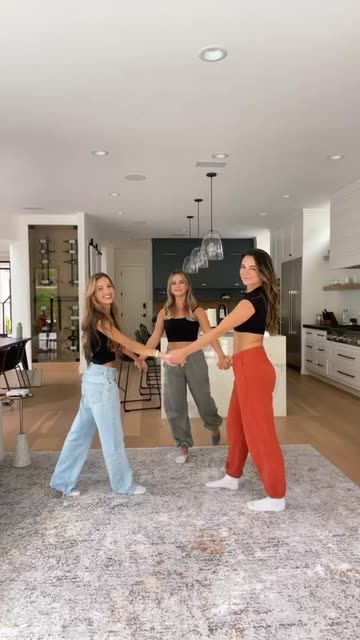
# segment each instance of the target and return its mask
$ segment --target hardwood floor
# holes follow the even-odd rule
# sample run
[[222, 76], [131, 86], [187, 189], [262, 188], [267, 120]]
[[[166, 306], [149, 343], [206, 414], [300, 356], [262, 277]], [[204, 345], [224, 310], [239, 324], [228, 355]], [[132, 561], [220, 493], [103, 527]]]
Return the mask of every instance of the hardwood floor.
[[[360, 485], [360, 398], [308, 376], [303, 376], [288, 368], [288, 416], [275, 419], [281, 444], [310, 444], [340, 469], [355, 482]], [[43, 373], [43, 386], [33, 388], [33, 397], [24, 401], [24, 427], [33, 450], [59, 450], [78, 407], [80, 396], [80, 383], [77, 363], [49, 363], [41, 365]], [[173, 446], [172, 437], [166, 420], [161, 419], [160, 410], [123, 412], [123, 424], [127, 447], [144, 447]], [[4, 438], [6, 450], [13, 450], [18, 426], [18, 412], [16, 406], [3, 409]], [[211, 445], [210, 433], [203, 427], [200, 419], [194, 419], [191, 423], [195, 445]], [[132, 397], [137, 397], [138, 372], [134, 369], [131, 373], [132, 384], [131, 389]], [[226, 443], [225, 429], [222, 428], [222, 444]], [[94, 438], [94, 447], [100, 446], [97, 437]]]

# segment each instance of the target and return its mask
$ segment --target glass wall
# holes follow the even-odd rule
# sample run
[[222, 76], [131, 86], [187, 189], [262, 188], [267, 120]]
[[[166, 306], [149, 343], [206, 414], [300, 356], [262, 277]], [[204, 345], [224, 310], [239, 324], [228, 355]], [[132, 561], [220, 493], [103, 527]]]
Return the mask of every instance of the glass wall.
[[31, 280], [30, 286], [32, 303], [32, 350], [34, 362], [45, 361], [72, 361], [79, 360], [79, 313], [78, 290], [78, 243], [76, 226], [48, 226], [38, 225], [29, 227], [30, 276]]

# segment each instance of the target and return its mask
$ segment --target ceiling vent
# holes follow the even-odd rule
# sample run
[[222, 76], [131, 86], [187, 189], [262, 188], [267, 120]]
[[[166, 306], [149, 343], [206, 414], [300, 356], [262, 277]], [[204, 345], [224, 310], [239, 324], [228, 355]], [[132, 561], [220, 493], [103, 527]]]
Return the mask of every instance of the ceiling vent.
[[207, 162], [197, 162], [195, 166], [197, 167], [206, 168], [222, 168], [226, 167], [226, 162], [213, 161], [209, 161]]

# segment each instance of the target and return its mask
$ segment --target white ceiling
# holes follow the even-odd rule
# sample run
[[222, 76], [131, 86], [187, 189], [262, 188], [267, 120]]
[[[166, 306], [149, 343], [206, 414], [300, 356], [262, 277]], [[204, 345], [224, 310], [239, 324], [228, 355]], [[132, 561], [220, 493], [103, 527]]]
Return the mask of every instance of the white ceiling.
[[[46, 214], [86, 212], [99, 218], [108, 238], [170, 236], [187, 227], [186, 215], [197, 213], [193, 199], [202, 196], [202, 231], [209, 227], [209, 169], [195, 168], [196, 161], [212, 161], [211, 154], [223, 151], [229, 154], [226, 168], [220, 169], [214, 183], [214, 224], [225, 237], [253, 233], [256, 228], [276, 227], [304, 207], [323, 206], [335, 190], [360, 176], [360, 0], [96, 0], [0, 0], [0, 176], [0, 218], [26, 213], [23, 207], [40, 206]], [[229, 55], [219, 63], [204, 63], [197, 55], [207, 44], [226, 47]], [[145, 182], [129, 182], [123, 177], [131, 172], [147, 175]], [[95, 149], [109, 149], [110, 156], [96, 159], [90, 152]], [[345, 154], [337, 163], [326, 158], [333, 153]], [[120, 198], [107, 197], [109, 192], [120, 192]], [[287, 200], [280, 197], [286, 192], [293, 196]], [[262, 211], [269, 212], [266, 218], [257, 216]]]

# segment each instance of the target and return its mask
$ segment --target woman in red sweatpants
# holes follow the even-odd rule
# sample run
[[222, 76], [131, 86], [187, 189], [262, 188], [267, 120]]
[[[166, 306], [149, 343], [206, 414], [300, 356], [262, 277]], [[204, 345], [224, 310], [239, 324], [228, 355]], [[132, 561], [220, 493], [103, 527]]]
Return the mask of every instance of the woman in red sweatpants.
[[172, 351], [170, 360], [175, 364], [181, 364], [192, 353], [203, 348], [228, 331], [234, 328], [234, 353], [233, 358], [234, 384], [227, 417], [228, 453], [225, 469], [225, 476], [219, 480], [206, 483], [207, 487], [237, 490], [248, 453], [256, 466], [267, 494], [265, 498], [247, 503], [248, 508], [257, 511], [282, 511], [285, 507], [286, 482], [283, 456], [276, 434], [272, 402], [272, 396], [275, 384], [275, 371], [267, 356], [263, 346], [263, 338], [266, 327], [271, 334], [276, 333], [278, 324], [278, 294], [275, 275], [271, 258], [266, 252], [260, 249], [253, 249], [241, 258], [240, 274], [246, 289], [244, 296], [234, 309], [218, 326], [184, 348]]

